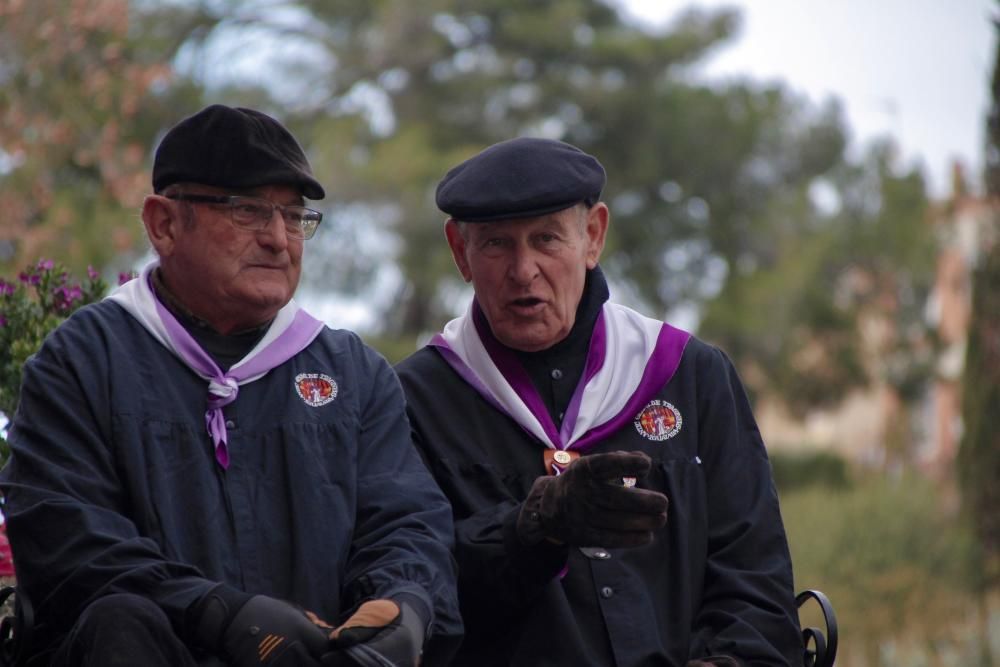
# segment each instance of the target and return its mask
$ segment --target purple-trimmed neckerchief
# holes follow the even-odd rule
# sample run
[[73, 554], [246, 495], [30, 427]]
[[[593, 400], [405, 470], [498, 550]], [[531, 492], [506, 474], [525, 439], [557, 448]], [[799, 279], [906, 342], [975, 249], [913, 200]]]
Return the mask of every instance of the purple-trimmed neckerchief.
[[224, 470], [229, 466], [226, 426], [222, 408], [236, 400], [240, 386], [255, 381], [300, 352], [312, 342], [325, 326], [291, 301], [278, 312], [265, 335], [245, 357], [224, 372], [159, 300], [150, 284], [150, 276], [159, 263], [154, 261], [144, 269], [139, 277], [124, 284], [107, 297], [120, 305], [141, 324], [162, 345], [173, 353], [198, 376], [208, 381], [206, 428], [214, 444], [216, 460]]
[[571, 449], [582, 453], [623, 426], [671, 379], [677, 368], [690, 334], [663, 322], [646, 317], [626, 307], [609, 302], [604, 303], [593, 328], [583, 374], [573, 394], [560, 427], [556, 427], [537, 390], [514, 352], [480, 330], [487, 325], [474, 299], [466, 313], [450, 322], [430, 342], [461, 377], [497, 409], [513, 418], [522, 428], [547, 447], [558, 450]]

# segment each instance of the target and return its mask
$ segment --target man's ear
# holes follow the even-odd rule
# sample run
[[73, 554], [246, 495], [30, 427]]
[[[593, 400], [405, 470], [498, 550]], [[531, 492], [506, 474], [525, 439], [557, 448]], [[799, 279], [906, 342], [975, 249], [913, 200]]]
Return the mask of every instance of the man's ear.
[[458, 222], [454, 218], [449, 218], [445, 224], [445, 234], [454, 259], [455, 263], [463, 278], [466, 282], [470, 282], [472, 278], [471, 269], [468, 262], [466, 254], [467, 243], [460, 230]]
[[183, 222], [179, 209], [175, 202], [163, 196], [154, 194], [146, 196], [143, 203], [141, 217], [149, 239], [158, 256], [163, 257], [170, 256], [174, 249], [179, 229]]
[[610, 214], [607, 205], [603, 202], [598, 202], [587, 211], [587, 217], [585, 229], [588, 243], [586, 258], [587, 268], [592, 269], [596, 267], [605, 244]]

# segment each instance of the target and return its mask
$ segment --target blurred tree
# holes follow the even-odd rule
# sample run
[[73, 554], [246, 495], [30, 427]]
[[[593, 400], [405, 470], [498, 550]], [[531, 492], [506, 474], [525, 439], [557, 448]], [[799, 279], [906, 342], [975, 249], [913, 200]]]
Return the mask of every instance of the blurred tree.
[[[980, 589], [985, 589], [983, 604], [1000, 586], [1000, 502], [1000, 431], [997, 427], [996, 413], [1000, 400], [1000, 235], [1000, 126], [1000, 40], [998, 43], [991, 83], [991, 105], [987, 118], [984, 180], [987, 195], [993, 205], [991, 219], [980, 247], [982, 252], [972, 274], [972, 303], [962, 391], [963, 400], [962, 411], [964, 429], [958, 456], [958, 470], [964, 505], [972, 519], [981, 551], [979, 571], [981, 575]], [[984, 638], [982, 664], [989, 664], [989, 643]], [[987, 627], [988, 614], [982, 609], [983, 627]], [[994, 20], [995, 26], [1000, 37], [1000, 21]]]
[[[309, 17], [272, 22], [278, 40], [297, 40], [323, 54], [287, 61], [277, 98], [313, 152], [314, 166], [329, 185], [337, 233], [329, 233], [328, 271], [316, 271], [327, 285], [332, 276], [349, 277], [360, 253], [343, 241], [365, 235], [356, 226], [376, 225], [395, 234], [394, 255], [403, 283], [383, 319], [386, 334], [411, 337], [437, 328], [452, 311], [457, 278], [442, 237], [442, 216], [433, 205], [433, 187], [448, 167], [495, 141], [527, 133], [565, 139], [599, 156], [611, 176], [605, 197], [612, 203], [613, 226], [604, 268], [639, 301], [659, 314], [684, 306], [699, 306], [725, 286], [772, 260], [775, 231], [800, 222], [771, 214], [777, 201], [791, 201], [808, 208], [807, 190], [814, 179], [841, 162], [845, 140], [839, 110], [833, 105], [817, 111], [778, 86], [762, 87], [739, 81], [711, 86], [694, 82], [694, 67], [735, 32], [738, 18], [733, 11], [687, 12], [667, 31], [654, 34], [624, 22], [615, 9], [597, 0], [435, 0], [423, 3], [301, 1], [297, 5]], [[234, 17], [219, 25], [247, 35], [248, 22]], [[246, 4], [219, 3], [248, 19]]]
[[90, 264], [103, 266], [120, 254], [135, 252], [142, 236], [137, 211], [149, 184], [148, 155], [156, 133], [168, 122], [178, 99], [199, 94], [190, 85], [173, 77], [170, 60], [200, 16], [195, 10], [164, 9], [146, 1], [132, 8], [126, 0], [0, 0], [0, 212], [0, 269], [11, 270], [44, 255], [57, 257], [76, 272]]
[[[873, 145], [859, 164], [840, 163], [817, 181], [822, 191], [800, 189], [771, 204], [770, 254], [747, 270], [740, 280], [728, 281], [718, 296], [707, 304], [701, 332], [729, 349], [752, 379], [779, 395], [795, 415], [802, 416], [812, 408], [836, 404], [851, 388], [876, 379], [890, 389], [902, 410], [919, 399], [930, 374], [935, 342], [923, 317], [923, 305], [933, 282], [935, 243], [927, 217], [928, 206], [923, 179], [918, 170], [900, 170], [895, 163], [893, 145], [884, 142]], [[891, 449], [905, 450], [912, 440], [904, 419], [892, 420], [903, 431], [887, 435]], [[831, 197], [824, 211], [817, 208], [810, 198]]]
[[[603, 264], [624, 299], [663, 317], [685, 310], [704, 316], [702, 334], [724, 345], [741, 367], [759, 369], [748, 378], [754, 389], [777, 389], [798, 409], [836, 402], [850, 387], [866, 381], [872, 357], [900, 362], [879, 372], [909, 386], [909, 360], [890, 355], [908, 343], [931, 268], [923, 183], [917, 171], [899, 173], [889, 146], [876, 146], [860, 165], [847, 164], [845, 128], [836, 102], [817, 109], [780, 86], [735, 82], [698, 83], [695, 67], [736, 32], [739, 17], [731, 10], [684, 12], [668, 30], [653, 33], [625, 22], [613, 7], [596, 0], [434, 0], [423, 3], [300, 0], [293, 8], [260, 22], [269, 3], [220, 2], [218, 29], [201, 42], [206, 52], [269, 28], [275, 41], [302, 46], [270, 61], [281, 68], [272, 102], [310, 149], [315, 169], [329, 186], [331, 227], [313, 246], [312, 286], [354, 290], [384, 310], [379, 333], [386, 339], [416, 340], [452, 316], [462, 290], [441, 232], [443, 217], [433, 204], [433, 188], [446, 169], [495, 141], [526, 134], [564, 139], [598, 155], [610, 173], [605, 198], [612, 207], [612, 227]], [[895, 334], [877, 350], [864, 350], [858, 319], [885, 307], [891, 299]], [[375, 257], [392, 259], [400, 274], [394, 298], [379, 300]]]
[[[7, 13], [23, 22], [9, 48], [19, 55], [41, 52], [42, 40], [19, 36], [54, 22], [77, 48], [44, 71], [76, 73], [73, 81], [97, 76], [106, 53], [124, 52], [122, 74], [148, 73], [140, 96], [122, 82], [104, 106], [95, 106], [80, 88], [61, 89], [55, 76], [33, 77], [23, 55], [7, 75], [19, 103], [37, 107], [24, 118], [69, 123], [74, 134], [51, 150], [49, 144], [24, 145], [25, 137], [50, 136], [27, 127], [1, 140], [0, 185], [20, 194], [41, 175], [75, 197], [23, 213], [7, 246], [25, 247], [36, 235], [57, 242], [61, 221], [83, 206], [90, 225], [121, 219], [148, 178], [137, 176], [129, 191], [111, 189], [113, 173], [135, 173], [113, 165], [147, 152], [157, 131], [194, 107], [198, 87], [169, 84], [139, 67], [169, 62], [193, 81], [209, 85], [214, 100], [260, 106], [286, 121], [309, 151], [315, 171], [328, 187], [326, 232], [311, 243], [305, 288], [351, 292], [381, 311], [379, 333], [387, 339], [417, 340], [452, 316], [463, 290], [442, 237], [442, 216], [433, 203], [433, 187], [448, 168], [493, 142], [524, 134], [562, 138], [598, 155], [610, 173], [605, 198], [612, 206], [612, 228], [603, 264], [616, 287], [616, 297], [662, 317], [685, 311], [704, 316], [703, 334], [724, 344], [743, 369], [756, 359], [755, 388], [789, 387], [785, 394], [804, 407], [833, 400], [866, 377], [856, 326], [865, 302], [848, 288], [858, 274], [879, 292], [905, 293], [906, 280], [891, 271], [900, 254], [884, 254], [883, 232], [911, 247], [912, 218], [923, 203], [922, 184], [914, 174], [897, 176], [887, 152], [854, 167], [844, 162], [845, 128], [836, 103], [817, 109], [780, 86], [738, 81], [698, 83], [697, 66], [736, 32], [739, 17], [733, 10], [683, 12], [669, 29], [653, 32], [625, 22], [614, 7], [600, 0], [429, 0], [425, 2], [324, 0], [210, 0], [164, 3], [137, 0], [116, 12], [79, 11], [98, 0], [77, 0], [36, 10], [15, 2]], [[865, 232], [867, 256], [879, 271], [847, 264], [837, 253], [855, 252], [847, 229]], [[109, 124], [118, 128], [106, 161], [86, 162], [86, 148]], [[109, 24], [88, 17], [88, 37], [74, 42], [71, 28], [81, 15], [129, 15]], [[817, 205], [816, 188], [832, 193], [837, 211]], [[107, 244], [79, 251], [96, 264]], [[397, 271], [395, 281], [384, 279], [387, 259]]]

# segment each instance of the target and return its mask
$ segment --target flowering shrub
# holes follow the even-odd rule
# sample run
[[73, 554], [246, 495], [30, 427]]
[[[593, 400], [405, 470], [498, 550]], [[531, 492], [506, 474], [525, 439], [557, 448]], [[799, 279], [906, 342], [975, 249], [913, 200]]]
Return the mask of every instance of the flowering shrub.
[[[13, 282], [0, 278], [0, 412], [9, 419], [13, 417], [18, 401], [23, 363], [39, 348], [47, 334], [80, 307], [101, 299], [107, 291], [107, 284], [93, 268], [88, 267], [86, 280], [76, 283], [62, 266], [51, 260], [42, 259], [35, 265], [22, 271]], [[122, 274], [118, 280], [131, 278], [129, 274]], [[0, 450], [5, 449], [4, 442], [0, 438]], [[6, 451], [0, 451], [1, 458], [6, 459]]]

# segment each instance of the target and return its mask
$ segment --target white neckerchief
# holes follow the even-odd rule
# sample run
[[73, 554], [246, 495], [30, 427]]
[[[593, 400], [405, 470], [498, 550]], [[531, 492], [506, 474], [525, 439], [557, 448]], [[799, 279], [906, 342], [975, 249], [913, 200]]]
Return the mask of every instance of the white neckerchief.
[[238, 387], [261, 378], [309, 345], [325, 326], [291, 301], [279, 311], [264, 336], [245, 357], [224, 373], [212, 359], [157, 298], [150, 284], [152, 272], [159, 264], [155, 261], [144, 268], [140, 277], [121, 286], [106, 298], [119, 304], [131, 315], [162, 345], [174, 354], [195, 373], [208, 382], [208, 409], [206, 413], [206, 426], [215, 446], [216, 459], [223, 468], [228, 468], [229, 462], [226, 428], [222, 408], [235, 400], [238, 394]]
[[594, 328], [585, 369], [564, 417], [561, 428], [556, 428], [537, 392], [513, 354], [493, 344], [492, 354], [477, 331], [472, 304], [462, 316], [451, 321], [430, 343], [464, 379], [498, 409], [507, 414], [548, 448], [584, 450], [617, 429], [665, 385], [674, 374], [690, 335], [663, 322], [648, 318], [626, 307], [608, 302], [604, 304]]

